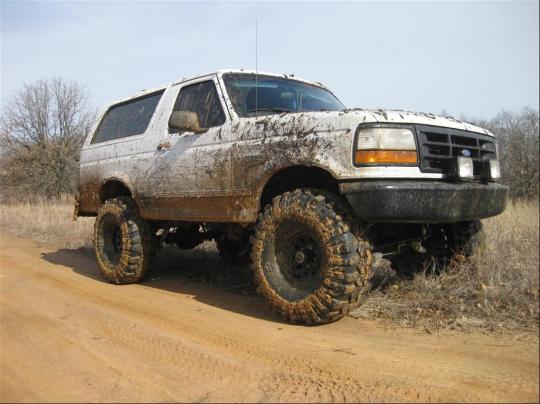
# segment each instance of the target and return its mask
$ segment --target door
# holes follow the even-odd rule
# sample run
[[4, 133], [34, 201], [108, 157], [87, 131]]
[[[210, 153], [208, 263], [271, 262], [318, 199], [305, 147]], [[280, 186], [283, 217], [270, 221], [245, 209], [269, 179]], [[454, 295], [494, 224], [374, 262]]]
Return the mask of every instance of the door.
[[204, 132], [198, 133], [168, 129], [160, 144], [155, 163], [155, 178], [159, 180], [159, 185], [160, 217], [173, 220], [190, 220], [203, 221], [220, 220], [223, 200], [231, 190], [230, 122], [224, 110], [222, 98], [214, 78], [207, 78], [186, 83], [181, 87], [171, 112], [186, 111], [195, 113]]

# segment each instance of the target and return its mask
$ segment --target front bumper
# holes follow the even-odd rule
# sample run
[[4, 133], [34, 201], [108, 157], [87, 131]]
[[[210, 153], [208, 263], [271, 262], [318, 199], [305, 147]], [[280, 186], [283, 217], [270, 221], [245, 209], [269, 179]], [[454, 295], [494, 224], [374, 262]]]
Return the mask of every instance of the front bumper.
[[494, 183], [485, 184], [479, 183], [451, 183], [440, 181], [413, 181], [391, 180], [378, 180], [376, 181], [360, 181], [340, 183], [340, 192], [345, 196], [360, 220], [371, 222], [383, 221], [388, 222], [402, 222], [433, 223], [454, 222], [485, 218], [497, 215], [503, 212], [506, 206], [509, 187]]

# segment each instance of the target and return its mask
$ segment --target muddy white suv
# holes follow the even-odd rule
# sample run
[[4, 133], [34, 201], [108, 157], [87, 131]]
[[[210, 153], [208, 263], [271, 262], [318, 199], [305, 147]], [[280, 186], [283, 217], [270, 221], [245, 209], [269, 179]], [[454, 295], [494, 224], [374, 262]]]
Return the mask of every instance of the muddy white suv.
[[470, 255], [483, 239], [479, 219], [497, 215], [505, 209], [508, 187], [496, 183], [500, 176], [496, 143], [491, 132], [451, 118], [401, 111], [346, 109], [333, 93], [320, 84], [285, 75], [227, 70], [184, 80], [138, 94], [107, 106], [85, 142], [81, 155], [79, 188], [75, 216], [96, 216], [94, 243], [100, 272], [112, 283], [131, 283], [143, 279], [155, 250], [165, 243], [174, 243], [186, 250], [213, 238], [223, 258], [240, 263], [250, 258], [259, 292], [267, 298], [273, 308], [292, 322], [321, 323], [337, 320], [358, 305], [366, 291], [374, 251], [384, 255], [402, 272], [426, 262], [439, 262], [455, 254]]

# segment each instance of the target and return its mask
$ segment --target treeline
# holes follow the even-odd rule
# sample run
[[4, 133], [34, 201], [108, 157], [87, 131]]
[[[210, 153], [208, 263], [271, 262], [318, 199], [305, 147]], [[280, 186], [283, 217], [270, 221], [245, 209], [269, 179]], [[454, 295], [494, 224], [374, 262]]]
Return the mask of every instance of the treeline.
[[[19, 199], [31, 199], [34, 195], [53, 199], [65, 194], [73, 194], [76, 189], [80, 148], [95, 118], [95, 114], [88, 104], [88, 95], [80, 84], [57, 78], [47, 80], [39, 80], [31, 84], [24, 85], [3, 108], [0, 120], [0, 181], [2, 198]], [[497, 137], [502, 173], [502, 182], [511, 186], [511, 196], [515, 199], [538, 199], [539, 183], [539, 111], [526, 108], [519, 112], [503, 111], [491, 120], [476, 120], [475, 123], [492, 131]]]

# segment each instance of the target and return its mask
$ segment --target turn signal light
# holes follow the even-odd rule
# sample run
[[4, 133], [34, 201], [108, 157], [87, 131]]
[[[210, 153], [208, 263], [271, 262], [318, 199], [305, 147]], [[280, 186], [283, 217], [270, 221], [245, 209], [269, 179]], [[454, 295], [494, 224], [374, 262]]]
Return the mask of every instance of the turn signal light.
[[357, 150], [355, 153], [354, 160], [356, 164], [417, 164], [417, 155], [416, 151], [388, 150]]

